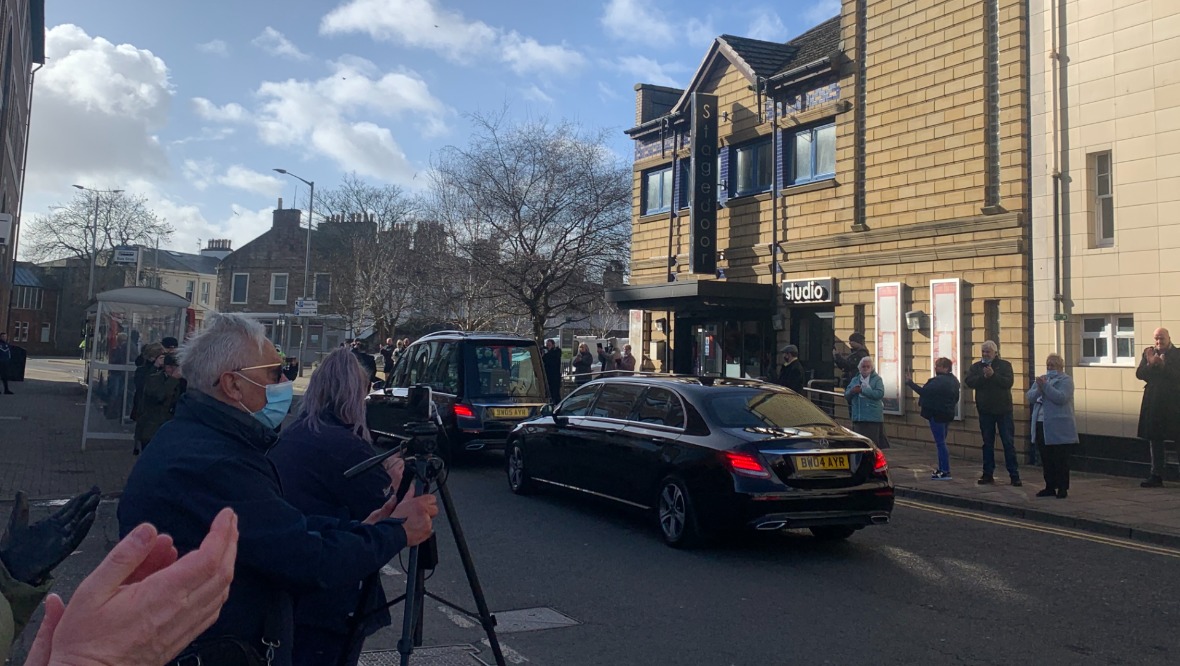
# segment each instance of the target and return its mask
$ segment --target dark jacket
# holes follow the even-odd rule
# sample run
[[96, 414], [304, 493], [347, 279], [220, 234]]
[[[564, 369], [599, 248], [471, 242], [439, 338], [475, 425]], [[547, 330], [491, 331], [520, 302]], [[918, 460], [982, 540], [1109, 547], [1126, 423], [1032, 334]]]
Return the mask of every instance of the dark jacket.
[[960, 398], [960, 382], [952, 373], [936, 374], [921, 387], [912, 381], [906, 381], [907, 386], [919, 395], [920, 414], [922, 418], [940, 423], [949, 423], [955, 418]]
[[834, 362], [842, 371], [845, 384], [854, 377], [859, 374], [859, 365], [861, 360], [869, 355], [867, 348], [860, 348], [858, 349], [852, 349], [847, 355], [836, 354], [833, 358]]
[[556, 346], [552, 349], [548, 349], [543, 352], [541, 359], [546, 378], [547, 385], [549, 389], [551, 401], [556, 403], [560, 398], [561, 376], [562, 350]]
[[148, 376], [140, 398], [139, 411], [135, 429], [136, 442], [146, 442], [152, 439], [161, 426], [172, 418], [175, 407], [181, 393], [181, 383], [179, 379], [169, 377], [161, 371]]
[[134, 393], [131, 414], [132, 420], [138, 420], [142, 409], [142, 405], [143, 393], [148, 377], [162, 371], [153, 364], [144, 363], [139, 365], [136, 369], [133, 376]]
[[352, 352], [356, 357], [361, 365], [365, 370], [371, 383], [377, 380], [377, 369], [376, 362], [373, 356], [369, 354], [353, 348]]
[[1002, 358], [994, 357], [991, 364], [994, 374], [989, 379], [983, 375], [984, 362], [979, 361], [971, 365], [963, 383], [974, 390], [977, 411], [982, 414], [999, 415], [1013, 412], [1011, 389], [1014, 383], [1014, 375], [1012, 365]]
[[404, 547], [407, 537], [399, 521], [385, 520], [370, 526], [336, 517], [308, 516], [283, 499], [277, 471], [265, 454], [278, 438], [275, 433], [242, 411], [195, 390], [182, 395], [173, 420], [165, 424], [132, 469], [118, 507], [119, 535], [124, 536], [140, 523], [149, 522], [172, 537], [180, 556], [199, 547], [217, 512], [228, 505], [237, 512], [239, 535], [237, 559], [229, 596], [217, 620], [201, 637], [233, 636], [259, 645], [268, 609], [277, 609], [282, 620], [275, 664], [288, 666], [293, 633], [292, 594], [314, 590], [353, 586], [382, 567]]
[[[318, 435], [308, 427], [306, 419], [301, 418], [283, 431], [278, 443], [267, 455], [277, 470], [285, 499], [305, 514], [327, 516], [342, 520], [363, 520], [386, 501], [385, 491], [391, 480], [380, 464], [351, 479], [344, 479], [344, 472], [375, 454], [374, 448], [329, 413], [320, 416], [323, 423]], [[348, 630], [347, 616], [356, 610], [361, 593], [357, 586], [317, 591], [296, 596], [295, 625], [306, 625], [346, 635]], [[378, 573], [372, 573], [366, 581], [371, 591], [366, 600], [366, 608], [375, 609], [385, 605], [385, 597]], [[382, 611], [366, 622], [366, 636], [391, 623], [389, 611]]]
[[796, 358], [789, 363], [783, 364], [780, 368], [775, 383], [785, 387], [802, 395], [805, 381], [805, 374], [801, 362]]
[[380, 348], [379, 352], [383, 359], [383, 372], [386, 373], [392, 372], [394, 365], [394, 346], [385, 345]]
[[12, 355], [10, 343], [6, 342], [0, 344], [0, 363], [8, 363], [11, 359]]
[[1146, 383], [1142, 400], [1137, 434], [1139, 438], [1156, 441], [1169, 440], [1180, 442], [1180, 400], [1176, 399], [1180, 391], [1180, 348], [1173, 346], [1163, 352], [1165, 363], [1161, 366], [1148, 365], [1145, 352], [1141, 357], [1141, 361], [1136, 371], [1136, 377]]
[[573, 366], [577, 383], [581, 384], [591, 380], [590, 372], [594, 361], [594, 359], [590, 352], [579, 352], [573, 359]]

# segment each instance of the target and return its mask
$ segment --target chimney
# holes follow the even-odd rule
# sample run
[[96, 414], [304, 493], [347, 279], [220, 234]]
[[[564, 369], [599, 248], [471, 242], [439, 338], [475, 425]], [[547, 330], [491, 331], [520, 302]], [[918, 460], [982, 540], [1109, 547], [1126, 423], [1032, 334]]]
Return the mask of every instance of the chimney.
[[272, 229], [293, 229], [298, 230], [301, 223], [301, 209], [283, 209], [281, 206], [282, 202], [280, 198], [279, 202], [280, 207], [272, 212]]
[[661, 117], [669, 113], [683, 93], [683, 90], [657, 85], [640, 83], [634, 86], [636, 93], [636, 125], [640, 125], [653, 119]]
[[231, 243], [231, 239], [210, 239], [206, 248], [200, 251], [200, 256], [211, 257], [221, 260], [232, 253]]
[[283, 201], [282, 197], [278, 197], [278, 202], [277, 209], [282, 211], [283, 207]]

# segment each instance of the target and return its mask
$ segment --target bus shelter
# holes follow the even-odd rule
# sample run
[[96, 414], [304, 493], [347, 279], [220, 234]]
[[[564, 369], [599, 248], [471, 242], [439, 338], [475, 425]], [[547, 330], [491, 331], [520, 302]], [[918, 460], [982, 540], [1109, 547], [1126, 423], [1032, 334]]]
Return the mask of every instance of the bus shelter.
[[83, 428], [82, 451], [86, 450], [87, 440], [134, 440], [134, 423], [131, 418], [135, 392], [134, 385], [135, 361], [143, 345], [171, 336], [183, 341], [189, 302], [179, 295], [159, 289], [146, 287], [123, 287], [99, 293], [88, 315], [86, 344], [87, 360], [86, 369], [87, 397]]

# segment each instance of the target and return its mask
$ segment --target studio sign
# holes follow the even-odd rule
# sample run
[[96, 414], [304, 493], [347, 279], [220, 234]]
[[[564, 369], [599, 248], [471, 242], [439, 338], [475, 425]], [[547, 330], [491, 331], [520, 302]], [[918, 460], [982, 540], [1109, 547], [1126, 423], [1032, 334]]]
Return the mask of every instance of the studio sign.
[[820, 278], [817, 279], [784, 281], [783, 286], [784, 300], [789, 304], [835, 304], [835, 286], [833, 278]]

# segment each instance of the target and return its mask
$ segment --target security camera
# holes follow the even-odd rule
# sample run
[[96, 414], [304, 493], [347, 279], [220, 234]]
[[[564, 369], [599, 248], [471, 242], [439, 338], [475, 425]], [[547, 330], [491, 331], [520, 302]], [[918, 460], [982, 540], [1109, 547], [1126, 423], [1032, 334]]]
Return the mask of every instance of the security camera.
[[924, 319], [926, 315], [923, 310], [907, 311], [905, 315], [906, 326], [908, 330], [920, 330], [922, 327]]

